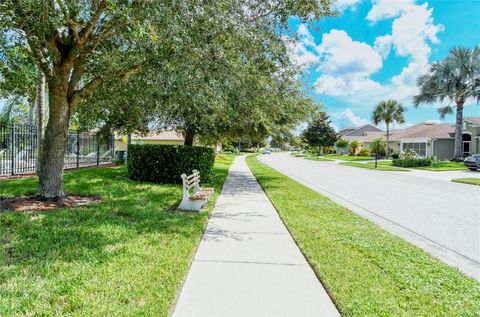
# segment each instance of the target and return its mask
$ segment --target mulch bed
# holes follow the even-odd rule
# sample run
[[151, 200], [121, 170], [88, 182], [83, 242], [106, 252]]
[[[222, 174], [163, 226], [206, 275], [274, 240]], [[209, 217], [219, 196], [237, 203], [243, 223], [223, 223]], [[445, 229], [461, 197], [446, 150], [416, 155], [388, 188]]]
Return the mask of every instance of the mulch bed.
[[61, 208], [71, 208], [89, 205], [89, 204], [101, 201], [101, 197], [97, 196], [87, 196], [73, 195], [69, 195], [64, 198], [57, 200], [41, 200], [36, 197], [20, 197], [5, 199], [0, 197], [0, 213], [7, 211], [28, 212], [49, 211]]

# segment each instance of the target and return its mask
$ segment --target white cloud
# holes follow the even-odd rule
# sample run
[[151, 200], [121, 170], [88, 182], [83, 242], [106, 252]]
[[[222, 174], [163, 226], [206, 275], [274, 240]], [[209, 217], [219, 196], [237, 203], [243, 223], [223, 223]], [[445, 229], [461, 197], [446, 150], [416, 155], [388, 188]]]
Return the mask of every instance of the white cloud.
[[334, 96], [342, 96], [351, 95], [361, 90], [374, 88], [380, 85], [368, 77], [382, 68], [382, 58], [373, 48], [366, 43], [355, 41], [344, 31], [334, 29], [322, 36], [322, 42], [316, 49], [321, 58], [318, 70], [323, 74], [316, 81], [315, 85], [317, 93], [323, 93]]
[[295, 64], [300, 67], [307, 68], [319, 62], [320, 59], [315, 50], [315, 46], [316, 47], [313, 35], [310, 32], [305, 24], [300, 24], [300, 25], [297, 31], [298, 40], [287, 37], [285, 37], [286, 44], [290, 57]]
[[392, 44], [392, 36], [390, 35], [383, 35], [385, 36], [380, 36], [375, 39], [374, 45], [374, 49], [380, 54], [383, 59], [387, 58], [390, 52]]
[[340, 75], [345, 74], [357, 74], [366, 76], [370, 75], [378, 70], [382, 67], [382, 61], [380, 56], [372, 47], [365, 43], [351, 40], [353, 39], [344, 31], [334, 29], [323, 35], [321, 45], [317, 46], [317, 52], [324, 58], [320, 66], [323, 71], [331, 73], [335, 73]]
[[403, 13], [408, 11], [412, 9], [415, 5], [413, 0], [375, 0], [371, 10], [368, 13], [366, 19], [373, 23], [385, 19], [397, 17]]
[[349, 9], [354, 9], [357, 4], [361, 2], [361, 0], [338, 0], [336, 1], [335, 1], [334, 5], [337, 10], [341, 12], [346, 10]]
[[411, 86], [415, 86], [417, 78], [421, 75], [426, 73], [428, 70], [428, 63], [424, 62], [418, 63], [412, 60], [407, 66], [403, 68], [400, 74], [392, 78], [392, 83], [398, 86], [402, 85]]
[[331, 117], [334, 122], [336, 126], [339, 130], [347, 128], [359, 127], [368, 124], [368, 120], [367, 120], [356, 115], [353, 112], [350, 108], [347, 108], [347, 109], [339, 113], [332, 114]]
[[308, 29], [307, 25], [301, 23], [296, 33], [300, 38], [301, 42], [308, 46], [315, 46], [314, 38], [313, 36]]
[[[335, 96], [344, 96], [344, 100], [359, 107], [372, 106], [372, 104], [384, 99], [395, 99], [407, 105], [411, 104], [411, 99], [418, 91], [416, 84], [417, 78], [428, 71], [429, 66], [428, 61], [431, 50], [431, 45], [439, 43], [438, 34], [445, 28], [441, 25], [435, 24], [432, 15], [432, 9], [427, 8], [429, 4], [415, 5], [413, 1], [393, 1], [377, 0], [366, 18], [374, 22], [388, 18], [395, 18], [392, 23], [392, 33], [380, 36], [375, 39], [373, 49], [385, 60], [393, 50], [398, 56], [407, 57], [409, 61], [405, 67], [387, 83], [381, 85], [371, 80], [370, 75], [366, 76], [349, 77], [350, 86], [357, 88], [354, 94], [341, 93], [340, 89], [348, 89], [348, 85], [340, 81], [335, 82], [326, 76], [322, 83], [329, 89], [321, 90], [317, 89], [317, 92], [333, 92], [332, 86], [336, 84], [340, 87]], [[356, 49], [350, 51], [357, 55]]]
[[319, 61], [319, 57], [314, 53], [307, 49], [304, 43], [300, 42], [287, 42], [287, 48], [289, 52], [290, 57], [295, 64], [302, 67], [307, 67], [311, 66]]
[[440, 25], [433, 24], [432, 9], [428, 9], [426, 2], [425, 4], [418, 6], [414, 6], [410, 11], [403, 14], [392, 22], [392, 43], [395, 47], [397, 54], [401, 56], [411, 56], [414, 60], [427, 62], [426, 61], [431, 50], [429, 43], [435, 44], [439, 43], [439, 39], [437, 37], [437, 33], [443, 31], [444, 27]]
[[326, 75], [321, 75], [316, 81], [314, 85], [315, 87], [315, 91], [320, 94], [326, 94], [332, 96], [348, 96], [353, 95], [357, 92], [365, 90], [376, 89], [380, 87], [380, 84], [368, 78], [362, 77], [334, 76]]
[[397, 55], [405, 57], [409, 57], [410, 61], [402, 70], [400, 74], [392, 78], [392, 85], [396, 90], [414, 94], [417, 92], [416, 85], [416, 81], [419, 76], [426, 73], [429, 67], [428, 60], [431, 50], [430, 44], [435, 44], [440, 43], [437, 34], [443, 30], [444, 26], [434, 24], [432, 13], [432, 9], [428, 9], [428, 4], [409, 6], [402, 15], [393, 21], [392, 26], [392, 34], [386, 40], [386, 36], [378, 37], [375, 41], [381, 51], [387, 41], [393, 46]]

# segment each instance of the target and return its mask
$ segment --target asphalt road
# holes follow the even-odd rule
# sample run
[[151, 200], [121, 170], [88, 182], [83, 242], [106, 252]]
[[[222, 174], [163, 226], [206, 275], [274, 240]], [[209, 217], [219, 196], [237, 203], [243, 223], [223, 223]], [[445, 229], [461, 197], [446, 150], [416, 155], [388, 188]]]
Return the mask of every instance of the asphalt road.
[[[480, 280], [480, 186], [475, 186], [450, 182], [449, 180], [431, 178], [408, 172], [385, 172], [340, 165], [333, 162], [321, 162], [292, 157], [286, 153], [277, 153], [269, 155], [263, 155], [259, 157], [261, 161], [366, 218], [370, 219], [389, 231], [420, 247], [443, 261]], [[480, 173], [476, 173], [473, 177], [479, 177]]]

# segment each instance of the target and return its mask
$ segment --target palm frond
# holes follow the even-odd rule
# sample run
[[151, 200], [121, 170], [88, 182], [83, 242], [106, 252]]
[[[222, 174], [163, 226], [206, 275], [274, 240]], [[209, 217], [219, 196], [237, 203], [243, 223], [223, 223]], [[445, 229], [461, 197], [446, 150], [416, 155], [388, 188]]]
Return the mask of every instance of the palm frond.
[[446, 106], [438, 109], [439, 114], [441, 119], [443, 120], [447, 114], [452, 114], [453, 112], [453, 108], [450, 106]]

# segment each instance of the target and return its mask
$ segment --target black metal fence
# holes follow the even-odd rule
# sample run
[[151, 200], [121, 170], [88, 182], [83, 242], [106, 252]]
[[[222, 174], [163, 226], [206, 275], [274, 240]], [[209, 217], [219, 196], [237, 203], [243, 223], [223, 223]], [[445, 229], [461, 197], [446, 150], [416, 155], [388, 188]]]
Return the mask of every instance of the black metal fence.
[[[15, 124], [0, 122], [0, 175], [11, 175], [28, 173], [32, 173], [36, 171], [36, 167], [38, 155], [37, 132], [36, 126]], [[69, 131], [67, 138], [67, 144], [64, 163], [64, 168], [75, 168], [89, 166], [93, 166], [113, 162], [114, 142], [113, 136], [107, 139], [95, 133], [89, 132]]]

